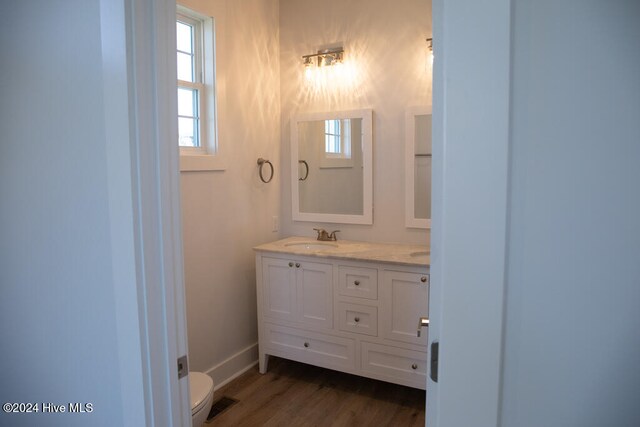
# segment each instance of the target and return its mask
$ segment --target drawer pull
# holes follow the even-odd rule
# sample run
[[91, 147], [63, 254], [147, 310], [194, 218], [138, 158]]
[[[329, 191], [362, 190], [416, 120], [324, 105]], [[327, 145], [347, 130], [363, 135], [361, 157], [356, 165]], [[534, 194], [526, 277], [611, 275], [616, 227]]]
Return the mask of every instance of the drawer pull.
[[297, 269], [298, 268], [300, 267], [300, 263], [296, 263], [295, 265]]
[[422, 283], [425, 283], [427, 281], [427, 277], [426, 276], [422, 276], [420, 280], [421, 280]]
[[308, 342], [304, 342], [304, 347], [307, 348], [309, 347], [309, 343]]
[[357, 324], [360, 320], [360, 318], [359, 317], [355, 317], [354, 320]]
[[293, 262], [289, 262], [288, 265], [289, 267], [293, 267], [294, 263], [293, 265]]
[[360, 281], [359, 280], [355, 280], [354, 283], [355, 286], [359, 286], [360, 285]]
[[412, 364], [411, 368], [414, 370], [416, 370], [418, 367], [418, 365], [416, 364]]

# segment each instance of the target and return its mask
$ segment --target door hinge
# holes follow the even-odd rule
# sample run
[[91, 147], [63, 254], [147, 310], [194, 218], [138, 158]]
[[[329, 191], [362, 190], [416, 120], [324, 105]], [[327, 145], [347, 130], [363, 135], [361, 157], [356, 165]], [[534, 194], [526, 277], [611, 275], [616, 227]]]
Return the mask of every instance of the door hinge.
[[183, 355], [177, 359], [178, 377], [179, 380], [188, 374], [188, 362], [187, 355]]
[[438, 381], [438, 369], [439, 347], [439, 342], [435, 341], [431, 343], [430, 362], [430, 376], [432, 380], [437, 383]]

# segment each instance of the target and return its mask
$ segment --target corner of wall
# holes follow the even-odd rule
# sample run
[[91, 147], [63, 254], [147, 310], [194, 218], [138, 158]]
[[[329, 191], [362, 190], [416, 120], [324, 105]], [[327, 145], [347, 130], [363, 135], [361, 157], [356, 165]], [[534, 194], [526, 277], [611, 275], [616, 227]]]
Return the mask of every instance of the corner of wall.
[[224, 386], [250, 369], [258, 363], [258, 344], [257, 342], [249, 346], [208, 370], [206, 373], [214, 380], [214, 390], [217, 390]]

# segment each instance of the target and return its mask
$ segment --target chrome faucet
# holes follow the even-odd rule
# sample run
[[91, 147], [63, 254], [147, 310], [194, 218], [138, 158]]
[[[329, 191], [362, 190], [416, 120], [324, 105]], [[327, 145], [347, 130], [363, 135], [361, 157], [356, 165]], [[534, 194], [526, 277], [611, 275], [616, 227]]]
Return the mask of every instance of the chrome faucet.
[[336, 234], [338, 232], [340, 232], [340, 230], [335, 230], [330, 233], [323, 229], [319, 229], [315, 228], [313, 229], [318, 232], [317, 239], [319, 241], [337, 241]]

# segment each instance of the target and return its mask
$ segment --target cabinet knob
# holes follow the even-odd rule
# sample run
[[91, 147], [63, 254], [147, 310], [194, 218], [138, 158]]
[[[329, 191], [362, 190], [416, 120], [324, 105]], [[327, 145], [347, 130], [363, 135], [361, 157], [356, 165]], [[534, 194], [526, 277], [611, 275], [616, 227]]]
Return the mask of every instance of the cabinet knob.
[[360, 321], [360, 318], [359, 317], [355, 317], [354, 320], [356, 323]]
[[293, 265], [293, 262], [289, 262], [288, 265], [289, 267], [293, 267], [294, 263]]
[[309, 347], [309, 343], [308, 342], [304, 342], [304, 347], [307, 348]]
[[300, 267], [300, 263], [296, 263], [295, 265], [297, 269], [298, 268]]
[[427, 281], [427, 277], [426, 276], [422, 276], [420, 280], [423, 284], [424, 283]]
[[416, 370], [418, 367], [418, 365], [416, 364], [412, 364], [411, 368], [414, 370]]
[[359, 280], [355, 280], [354, 283], [355, 286], [359, 286], [360, 285], [360, 281]]

